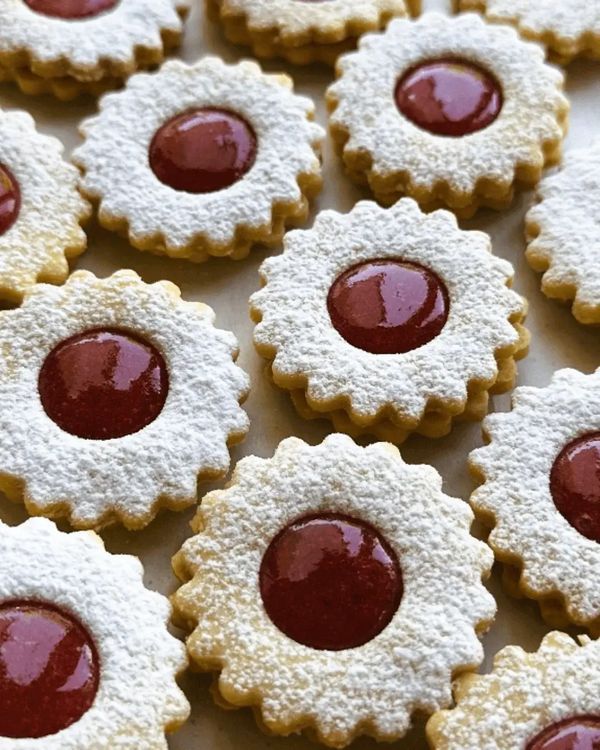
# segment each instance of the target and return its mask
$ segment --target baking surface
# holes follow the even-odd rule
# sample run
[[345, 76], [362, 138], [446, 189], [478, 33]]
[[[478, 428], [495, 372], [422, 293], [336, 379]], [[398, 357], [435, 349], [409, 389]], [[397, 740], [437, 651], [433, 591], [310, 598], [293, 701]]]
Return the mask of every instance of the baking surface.
[[[267, 251], [258, 248], [244, 261], [212, 260], [202, 266], [152, 256], [130, 248], [126, 242], [92, 223], [88, 226], [89, 249], [75, 265], [105, 277], [120, 268], [133, 268], [148, 282], [167, 278], [179, 286], [185, 299], [205, 301], [216, 310], [218, 327], [232, 329], [240, 341], [240, 364], [251, 375], [252, 387], [246, 406], [252, 423], [247, 440], [233, 450], [232, 463], [248, 453], [269, 457], [283, 438], [293, 435], [315, 444], [331, 431], [328, 421], [306, 422], [297, 416], [286, 393], [277, 390], [265, 377], [265, 364], [253, 350], [247, 298], [259, 285], [257, 270]], [[531, 354], [519, 365], [519, 384], [546, 386], [555, 370], [567, 366], [590, 372], [600, 365], [600, 330], [589, 330], [577, 324], [567, 308], [548, 300], [541, 294], [539, 276], [531, 270], [524, 259], [523, 216], [531, 202], [532, 193], [520, 194], [512, 210], [501, 214], [485, 211], [463, 227], [481, 229], [492, 235], [495, 253], [511, 261], [516, 270], [515, 288], [529, 299], [531, 308], [527, 324], [532, 333]], [[187, 674], [182, 683], [193, 706], [190, 722], [168, 740], [171, 750], [266, 750], [307, 750], [316, 746], [303, 738], [273, 738], [264, 736], [256, 726], [250, 710], [227, 712], [215, 707], [209, 694], [210, 677]], [[178, 585], [170, 569], [170, 559], [190, 532], [188, 523], [194, 511], [179, 514], [163, 513], [143, 532], [129, 533], [117, 527], [101, 533], [110, 551], [138, 555], [145, 565], [147, 586], [169, 594]], [[420, 437], [411, 438], [401, 449], [406, 461], [433, 464], [443, 475], [445, 492], [467, 499], [473, 487], [466, 466], [467, 453], [482, 442], [480, 424], [461, 424], [445, 439], [435, 441]], [[483, 669], [489, 669], [493, 655], [506, 644], [515, 643], [534, 651], [547, 630], [533, 602], [512, 600], [502, 591], [497, 570], [489, 585], [500, 605], [497, 620], [485, 639], [486, 659]], [[79, 142], [78, 121], [96, 112], [92, 98], [66, 105], [49, 97], [33, 98], [20, 94], [12, 84], [0, 85], [0, 107], [27, 109], [35, 118], [41, 131], [60, 137], [69, 152]], [[600, 64], [582, 62], [571, 65], [567, 71], [567, 92], [572, 103], [571, 126], [565, 149], [589, 145], [595, 137], [600, 115]], [[219, 28], [205, 20], [201, 0], [192, 0], [194, 7], [187, 23], [184, 47], [178, 54], [190, 62], [205, 54], [217, 54], [231, 62], [247, 56], [246, 50], [225, 43]], [[314, 207], [348, 211], [358, 199], [369, 196], [350, 185], [327, 140], [324, 158], [325, 189]], [[323, 94], [334, 73], [325, 67], [298, 68], [276, 61], [263, 66], [271, 71], [286, 70], [295, 80], [297, 91], [314, 98], [320, 122], [327, 123]], [[425, 750], [423, 728], [417, 725], [406, 739], [391, 746], [399, 750]], [[27, 517], [22, 508], [0, 499], [0, 516], [9, 523], [18, 523]], [[493, 410], [507, 410], [510, 400], [509, 395], [492, 399]], [[424, 0], [424, 9], [444, 9], [450, 4], [441, 0]], [[374, 750], [378, 743], [363, 739], [352, 745], [358, 750]], [[201, 485], [200, 495], [215, 485]]]

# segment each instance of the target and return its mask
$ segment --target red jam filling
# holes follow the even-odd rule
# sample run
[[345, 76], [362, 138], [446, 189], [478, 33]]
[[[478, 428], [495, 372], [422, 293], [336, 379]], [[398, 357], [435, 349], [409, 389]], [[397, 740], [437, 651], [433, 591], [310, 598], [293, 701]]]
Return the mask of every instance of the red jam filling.
[[82, 19], [91, 17], [112, 9], [120, 0], [25, 0], [28, 6], [34, 11], [41, 14], [49, 16], [67, 19]]
[[38, 738], [57, 733], [76, 722], [86, 713], [93, 703], [98, 689], [100, 668], [98, 655], [91, 637], [81, 624], [68, 614], [52, 606], [36, 602], [14, 601], [0, 605], [0, 736], [14, 738]]
[[265, 608], [272, 622], [290, 638], [310, 648], [335, 651], [357, 647], [373, 639], [388, 625], [398, 608], [403, 594], [402, 572], [395, 553], [377, 531], [366, 523], [339, 515], [327, 514], [303, 518], [287, 527], [273, 540], [263, 558], [260, 571], [260, 589]]
[[550, 483], [552, 496], [558, 510], [575, 529], [589, 539], [600, 543], [600, 432], [587, 435], [572, 442], [563, 449], [556, 460], [551, 471]]
[[395, 93], [396, 103], [401, 113], [412, 122], [421, 128], [437, 135], [458, 137], [467, 135], [486, 128], [496, 119], [502, 109], [503, 99], [501, 88], [497, 80], [480, 67], [462, 60], [441, 59], [423, 63], [409, 70], [398, 82]]
[[160, 181], [174, 189], [196, 194], [212, 192], [227, 188], [243, 177], [253, 166], [257, 150], [257, 140], [253, 129], [243, 118], [229, 111], [211, 108], [206, 108], [183, 113], [170, 120], [157, 131], [150, 146], [149, 156], [151, 168]]
[[38, 386], [42, 404], [48, 416], [63, 430], [79, 437], [89, 439], [112, 439], [137, 432], [152, 422], [162, 410], [168, 393], [168, 371], [163, 357], [153, 346], [141, 339], [118, 330], [98, 329], [76, 335], [62, 342], [51, 351], [40, 370]]
[[382, 259], [363, 263], [353, 267], [339, 276], [331, 287], [328, 297], [328, 310], [333, 326], [348, 343], [360, 349], [376, 354], [395, 354], [404, 353], [425, 345], [439, 335], [447, 320], [449, 312], [449, 297], [446, 287], [436, 274], [420, 265], [403, 261]]
[[600, 716], [582, 716], [566, 720], [552, 725], [538, 735], [527, 745], [526, 750], [598, 750], [600, 746]]
[[20, 191], [17, 181], [8, 169], [0, 164], [0, 235], [4, 234], [13, 225], [17, 218], [19, 213], [21, 204]]

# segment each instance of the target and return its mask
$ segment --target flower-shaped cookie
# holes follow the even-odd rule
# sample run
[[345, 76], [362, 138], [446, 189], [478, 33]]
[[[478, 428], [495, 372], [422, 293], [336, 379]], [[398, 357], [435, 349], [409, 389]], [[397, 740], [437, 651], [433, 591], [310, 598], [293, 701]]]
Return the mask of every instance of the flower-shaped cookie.
[[576, 57], [581, 56], [596, 59], [600, 58], [600, 5], [594, 0], [516, 0], [453, 0], [457, 10], [474, 10], [483, 12], [488, 20], [494, 22], [511, 23], [517, 27], [522, 36], [542, 43], [547, 46], [553, 59], [566, 64]]
[[63, 160], [63, 146], [57, 139], [37, 133], [33, 119], [27, 113], [0, 111], [0, 296], [15, 301], [20, 301], [26, 289], [38, 280], [56, 283], [64, 282], [69, 272], [68, 260], [82, 253], [86, 246], [86, 235], [80, 226], [90, 215], [90, 206], [80, 195], [77, 188], [78, 174], [74, 167]]
[[106, 553], [101, 539], [92, 532], [62, 533], [47, 519], [31, 519], [14, 529], [0, 523], [0, 698], [3, 709], [0, 715], [0, 749], [5, 750], [106, 750], [113, 747], [122, 750], [167, 750], [165, 734], [178, 728], [190, 714], [188, 704], [175, 679], [187, 664], [183, 646], [167, 631], [170, 609], [167, 598], [144, 588], [142, 566], [136, 558]]
[[515, 646], [506, 647], [495, 657], [493, 673], [486, 675], [463, 675], [458, 677], [454, 689], [457, 706], [449, 711], [441, 711], [429, 720], [426, 730], [433, 750], [593, 750], [600, 746], [600, 643], [582, 639], [580, 646], [566, 634], [554, 632], [546, 636], [537, 653], [527, 653]]
[[560, 370], [547, 388], [521, 387], [514, 392], [512, 413], [492, 415], [485, 420], [484, 429], [490, 444], [471, 453], [471, 462], [475, 475], [483, 484], [472, 496], [473, 508], [487, 526], [492, 527], [489, 542], [499, 560], [508, 565], [520, 593], [539, 601], [544, 615], [552, 624], [563, 626], [570, 622], [600, 632], [600, 429], [600, 370], [589, 376], [573, 370]]
[[27, 94], [50, 92], [62, 99], [70, 99], [84, 92], [96, 94], [116, 85], [136, 70], [161, 63], [166, 49], [178, 45], [182, 31], [182, 20], [189, 8], [189, 0], [3, 0], [0, 9], [0, 79], [14, 79]]
[[487, 24], [476, 13], [452, 17], [430, 12], [416, 21], [395, 19], [384, 34], [366, 36], [359, 42], [359, 51], [341, 57], [337, 66], [339, 80], [330, 87], [327, 95], [331, 116], [331, 131], [352, 179], [370, 187], [379, 201], [387, 205], [408, 194], [428, 209], [446, 205], [465, 218], [473, 214], [480, 205], [503, 209], [511, 202], [515, 185], [533, 185], [540, 179], [544, 165], [558, 160], [568, 117], [568, 103], [562, 92], [564, 77], [561, 72], [544, 63], [544, 54], [540, 46], [521, 40], [513, 28]]
[[268, 58], [282, 57], [296, 64], [306, 64], [318, 61], [333, 64], [340, 54], [355, 47], [357, 40], [363, 33], [384, 28], [391, 18], [406, 15], [411, 11], [415, 16], [420, 10], [421, 0], [328, 0], [324, 2], [312, 2], [308, 0], [271, 0], [268, 4], [261, 0], [207, 0], [208, 11], [213, 19], [221, 21], [227, 38], [233, 43], [251, 46], [255, 55]]
[[197, 501], [197, 478], [221, 477], [229, 467], [228, 445], [243, 438], [249, 424], [239, 404], [248, 390], [248, 377], [232, 362], [237, 350], [233, 334], [213, 328], [213, 310], [202, 304], [181, 301], [178, 288], [166, 281], [147, 286], [133, 272], [121, 271], [106, 279], [98, 279], [88, 272], [75, 272], [63, 287], [35, 286], [27, 292], [22, 308], [3, 312], [0, 321], [0, 487], [14, 500], [24, 499], [30, 513], [54, 517], [67, 515], [74, 526], [87, 529], [118, 521], [133, 529], [147, 525], [161, 506], [179, 510]]
[[98, 115], [82, 123], [85, 143], [74, 152], [74, 161], [84, 170], [83, 191], [99, 203], [99, 220], [105, 227], [127, 234], [131, 243], [139, 249], [202, 262], [212, 255], [244, 258], [254, 243], [280, 241], [286, 223], [302, 221], [308, 214], [308, 200], [321, 189], [320, 147], [324, 132], [313, 120], [314, 106], [309, 99], [293, 94], [291, 79], [284, 75], [264, 75], [257, 64], [248, 61], [230, 66], [210, 56], [191, 66], [177, 60], [165, 64], [157, 74], [136, 74], [123, 92], [103, 97]]
[[564, 165], [560, 172], [544, 178], [538, 187], [538, 204], [529, 211], [526, 218], [526, 232], [528, 241], [527, 260], [536, 271], [545, 272], [542, 281], [542, 289], [547, 296], [566, 301], [573, 301], [573, 313], [579, 322], [586, 324], [600, 324], [600, 220], [597, 214], [597, 208], [600, 202], [600, 140], [591, 147], [573, 151], [566, 155]]
[[254, 342], [260, 354], [272, 360], [274, 382], [290, 391], [302, 415], [332, 418], [337, 430], [358, 434], [364, 431], [398, 443], [414, 430], [433, 437], [449, 433], [453, 417], [481, 419], [487, 411], [488, 392], [500, 392], [513, 386], [516, 358], [525, 355], [529, 336], [521, 324], [527, 311], [524, 299], [508, 288], [513, 272], [510, 263], [492, 256], [489, 236], [479, 232], [464, 232], [458, 228], [455, 217], [446, 210], [424, 215], [412, 199], [403, 199], [387, 210], [372, 202], [361, 202], [346, 216], [329, 210], [319, 214], [312, 230], [287, 233], [282, 255], [265, 260], [261, 272], [265, 287], [251, 297], [252, 316], [257, 323]]
[[495, 615], [495, 603], [480, 580], [490, 572], [490, 549], [468, 534], [473, 517], [466, 504], [442, 493], [440, 476], [432, 467], [406, 465], [393, 445], [379, 443], [362, 449], [345, 436], [334, 434], [314, 448], [293, 437], [282, 442], [272, 459], [249, 457], [239, 462], [228, 489], [206, 495], [193, 526], [198, 535], [187, 541], [174, 560], [174, 568], [185, 583], [174, 597], [176, 616], [192, 633], [188, 640], [189, 657], [203, 670], [222, 670], [218, 681], [219, 701], [233, 707], [254, 706], [260, 721], [271, 733], [286, 734], [306, 729], [330, 747], [344, 747], [359, 734], [369, 734], [380, 740], [394, 740], [408, 731], [413, 711], [431, 712], [450, 703], [452, 674], [475, 667], [483, 657], [478, 637]]

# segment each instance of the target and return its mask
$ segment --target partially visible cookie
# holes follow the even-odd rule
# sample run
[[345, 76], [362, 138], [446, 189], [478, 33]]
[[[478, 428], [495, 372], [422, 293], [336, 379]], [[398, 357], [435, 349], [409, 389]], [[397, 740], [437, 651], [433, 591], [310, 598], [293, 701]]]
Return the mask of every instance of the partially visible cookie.
[[280, 57], [297, 64], [320, 62], [333, 64], [339, 55], [355, 47], [358, 39], [363, 33], [384, 28], [391, 18], [405, 16], [409, 11], [415, 16], [420, 10], [421, 0], [328, 0], [322, 3], [311, 0], [271, 0], [267, 3], [262, 0], [206, 0], [209, 16], [222, 23], [226, 37], [233, 43], [251, 46], [255, 56], [267, 58]]
[[600, 140], [590, 147], [568, 152], [560, 172], [544, 178], [538, 187], [537, 194], [538, 203], [526, 215], [527, 258], [532, 268], [543, 273], [542, 290], [548, 297], [572, 303], [572, 311], [578, 321], [585, 324], [600, 324], [600, 221], [597, 208], [600, 204]]
[[495, 22], [509, 23], [517, 27], [520, 34], [526, 38], [539, 42], [547, 47], [552, 59], [564, 64], [571, 62], [575, 57], [600, 58], [600, 4], [595, 0], [454, 0], [454, 5], [457, 10], [474, 10], [483, 12], [488, 20]]
[[474, 13], [451, 17], [429, 12], [416, 21], [400, 19], [393, 20], [383, 34], [369, 34], [361, 39], [358, 51], [340, 57], [337, 66], [338, 80], [327, 90], [331, 132], [349, 175], [355, 182], [369, 187], [379, 202], [388, 206], [403, 196], [414, 197], [426, 211], [447, 206], [463, 219], [472, 216], [481, 205], [501, 210], [511, 203], [515, 187], [536, 185], [545, 166], [559, 160], [563, 137], [566, 131], [569, 106], [563, 92], [564, 74], [544, 62], [544, 52], [539, 46], [522, 40], [513, 28], [487, 23]]
[[492, 673], [485, 675], [459, 675], [454, 686], [456, 708], [436, 713], [427, 723], [427, 733], [432, 750], [594, 750], [600, 746], [600, 642], [581, 639], [579, 646], [569, 635], [554, 631], [546, 636], [537, 652], [527, 653], [515, 646], [506, 647], [496, 656]]

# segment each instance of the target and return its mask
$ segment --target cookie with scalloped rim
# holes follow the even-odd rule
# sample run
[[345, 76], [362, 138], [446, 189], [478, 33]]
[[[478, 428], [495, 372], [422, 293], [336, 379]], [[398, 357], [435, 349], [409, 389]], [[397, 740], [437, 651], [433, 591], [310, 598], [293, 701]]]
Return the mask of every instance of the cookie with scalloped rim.
[[267, 58], [280, 57], [296, 64], [306, 64], [320, 62], [333, 65], [339, 55], [356, 47], [357, 40], [364, 33], [384, 28], [392, 18], [405, 16], [409, 13], [416, 15], [420, 12], [421, 0], [329, 0], [320, 4], [306, 0], [274, 0], [268, 4], [261, 0], [206, 0], [209, 17], [223, 25], [225, 35], [232, 43], [250, 46], [257, 57]]
[[[148, 286], [132, 271], [120, 271], [103, 280], [88, 272], [77, 271], [62, 288], [38, 285], [29, 289], [20, 308], [1, 313], [0, 322], [0, 460], [0, 487], [12, 500], [24, 501], [30, 514], [54, 517], [66, 516], [76, 528], [96, 528], [119, 521], [129, 528], [141, 528], [151, 521], [160, 507], [179, 510], [197, 502], [197, 480], [222, 477], [230, 467], [228, 446], [244, 439], [249, 420], [240, 406], [248, 391], [249, 377], [234, 363], [238, 346], [232, 333], [213, 328], [214, 312], [202, 303], [181, 301], [178, 287], [164, 280]], [[166, 403], [154, 421], [138, 432], [107, 440], [82, 439], [61, 429], [45, 412], [38, 391], [38, 375], [47, 355], [61, 342], [84, 331], [106, 328], [134, 332], [156, 347], [165, 360], [169, 374], [169, 389]]]
[[567, 634], [555, 632], [546, 635], [537, 653], [527, 653], [517, 646], [507, 646], [495, 656], [493, 673], [484, 675], [466, 674], [458, 677], [453, 687], [457, 707], [434, 714], [427, 724], [427, 734], [432, 750], [512, 750], [522, 748], [552, 725], [575, 717], [600, 715], [600, 641], [593, 642], [582, 638], [579, 645]]
[[113, 8], [96, 15], [80, 19], [69, 19], [51, 16], [32, 10], [24, 0], [4, 0], [0, 9], [0, 67], [2, 80], [14, 79], [21, 89], [30, 94], [51, 93], [64, 100], [72, 99], [82, 93], [97, 95], [107, 88], [114, 86], [137, 70], [159, 64], [168, 49], [176, 47], [181, 38], [184, 18], [189, 10], [189, 0], [119, 0]]
[[[287, 224], [303, 222], [308, 214], [309, 202], [320, 190], [322, 185], [320, 155], [324, 131], [314, 120], [314, 104], [310, 99], [294, 94], [292, 80], [286, 75], [264, 74], [256, 63], [248, 61], [229, 66], [216, 57], [206, 57], [191, 66], [179, 61], [167, 62], [156, 74], [138, 74], [130, 79], [124, 91], [105, 96], [101, 101], [99, 114], [85, 121], [80, 128], [86, 141], [74, 151], [73, 159], [83, 171], [82, 188], [85, 194], [99, 204], [99, 220], [102, 225], [127, 236], [132, 245], [139, 249], [200, 262], [212, 256], [245, 257], [254, 244], [279, 242]], [[258, 144], [255, 162], [248, 172], [230, 187], [213, 192], [195, 194], [175, 189], [161, 182], [151, 168], [148, 157], [149, 147], [157, 130], [173, 117], [185, 111], [205, 107], [214, 107], [234, 112], [244, 118], [254, 130]]]
[[[307, 729], [322, 743], [341, 749], [361, 733], [391, 742], [407, 732], [414, 710], [429, 712], [450, 704], [452, 676], [480, 664], [483, 653], [478, 637], [494, 618], [496, 604], [481, 582], [490, 573], [491, 555], [485, 545], [468, 534], [473, 517], [465, 503], [442, 493], [440, 476], [432, 467], [407, 465], [393, 445], [381, 443], [362, 448], [344, 435], [334, 434], [315, 447], [292, 437], [282, 442], [271, 460], [251, 456], [240, 460], [227, 489], [207, 494], [192, 526], [197, 535], [188, 540], [174, 559], [174, 570], [185, 583], [173, 597], [177, 620], [193, 632], [187, 642], [191, 661], [202, 670], [221, 670], [218, 687], [222, 699], [231, 707], [253, 706], [261, 723], [270, 733], [287, 734]], [[264, 553], [278, 532], [296, 519], [317, 513], [342, 513], [366, 522], [382, 534], [400, 559], [404, 588], [402, 603], [388, 626], [364, 646], [338, 651], [322, 651], [302, 645], [282, 633], [268, 618], [259, 589], [259, 570]]]
[[[361, 39], [358, 51], [341, 57], [337, 65], [338, 79], [327, 91], [331, 133], [351, 179], [370, 188], [379, 202], [387, 206], [403, 195], [413, 197], [427, 210], [447, 206], [463, 218], [471, 217], [481, 205], [501, 210], [512, 202], [515, 186], [532, 186], [540, 180], [544, 166], [558, 161], [567, 124], [569, 105], [563, 93], [564, 75], [545, 63], [543, 51], [538, 45], [523, 41], [513, 28], [485, 23], [476, 13], [450, 17], [436, 13], [427, 13], [416, 21], [399, 19], [392, 21], [384, 34], [367, 35]], [[503, 106], [492, 125], [466, 136], [452, 137], [434, 134], [419, 127], [404, 116], [397, 107], [394, 94], [398, 79], [417, 64], [450, 56], [475, 63], [495, 77], [503, 89]]]
[[189, 705], [175, 678], [187, 667], [185, 648], [167, 630], [171, 609], [167, 598], [144, 587], [142, 566], [137, 558], [127, 555], [113, 555], [105, 550], [101, 538], [92, 532], [63, 533], [52, 522], [45, 519], [30, 519], [16, 528], [0, 524], [0, 600], [4, 602], [29, 600], [53, 605], [75, 615], [92, 637], [99, 655], [101, 674], [95, 702], [78, 721], [54, 735], [28, 739], [0, 738], [0, 749], [7, 750], [18, 747], [28, 750], [104, 750], [117, 747], [123, 750], [168, 750], [164, 733], [176, 730], [189, 716]]
[[577, 57], [600, 59], [600, 7], [595, 0], [571, 0], [567, 3], [563, 0], [453, 0], [456, 10], [482, 12], [490, 22], [510, 23], [515, 26], [523, 37], [540, 43], [547, 47], [551, 59], [566, 65]]
[[[447, 434], [455, 417], [481, 418], [487, 407], [487, 394], [512, 388], [516, 371], [513, 359], [525, 356], [530, 338], [522, 324], [528, 307], [525, 300], [509, 288], [513, 274], [512, 265], [492, 255], [490, 238], [483, 233], [460, 231], [454, 216], [444, 210], [425, 216], [412, 199], [403, 199], [387, 210], [372, 202], [359, 202], [347, 216], [326, 210], [318, 215], [311, 230], [289, 232], [284, 239], [284, 254], [267, 259], [260, 268], [264, 287], [250, 298], [251, 314], [256, 324], [254, 339], [258, 352], [270, 361], [274, 383], [290, 391], [302, 416], [331, 418], [338, 429], [357, 435], [367, 433], [399, 443], [415, 430], [433, 437]], [[445, 283], [450, 295], [450, 315], [442, 332], [427, 344], [404, 354], [375, 354], [353, 347], [334, 328], [326, 305], [329, 289], [339, 275], [357, 263], [384, 258], [399, 258], [428, 267]]]
[[0, 297], [17, 302], [21, 300], [26, 289], [37, 281], [63, 283], [69, 274], [68, 261], [85, 251], [87, 239], [81, 225], [90, 217], [91, 207], [78, 191], [78, 171], [63, 159], [64, 146], [57, 139], [37, 132], [34, 120], [26, 112], [0, 111], [0, 165], [7, 168], [16, 181], [20, 195], [20, 208], [15, 221], [0, 237]]
[[512, 412], [490, 415], [484, 422], [484, 433], [489, 444], [472, 452], [470, 462], [473, 474], [481, 485], [472, 495], [471, 504], [480, 520], [490, 529], [489, 542], [499, 561], [509, 566], [510, 589], [539, 602], [543, 614], [553, 626], [575, 624], [600, 635], [600, 545], [577, 531], [559, 512], [551, 495], [550, 476], [555, 460], [564, 448], [577, 438], [600, 430], [600, 369], [588, 376], [574, 370], [565, 369], [556, 372], [549, 386], [544, 388], [520, 387], [513, 394]]
[[527, 259], [533, 269], [543, 273], [542, 290], [548, 297], [572, 303], [572, 312], [576, 319], [582, 324], [600, 324], [600, 222], [595, 218], [600, 196], [600, 140], [588, 148], [567, 152], [563, 166], [558, 173], [545, 177], [538, 186], [537, 195], [538, 202], [526, 215]]

